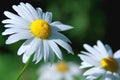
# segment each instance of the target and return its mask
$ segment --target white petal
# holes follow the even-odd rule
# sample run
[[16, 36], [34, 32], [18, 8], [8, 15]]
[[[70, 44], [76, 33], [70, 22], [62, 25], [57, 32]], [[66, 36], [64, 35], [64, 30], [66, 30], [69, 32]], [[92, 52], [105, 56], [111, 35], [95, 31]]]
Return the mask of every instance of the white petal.
[[[102, 57], [100, 53], [99, 53], [93, 48], [87, 44], [84, 44], [83, 46], [86, 50], [92, 54], [91, 57], [92, 57], [98, 61], [102, 59]], [[83, 53], [83, 52], [82, 51], [82, 53]]]
[[43, 41], [43, 45], [44, 49], [43, 47], [44, 55], [44, 61], [47, 62], [49, 55], [49, 46], [46, 40]]
[[82, 75], [86, 74], [85, 75], [87, 74], [88, 75], [86, 79], [87, 80], [95, 80], [105, 74], [105, 71], [103, 69], [97, 68], [99, 69], [95, 68], [92, 68], [90, 69]]
[[52, 19], [52, 13], [50, 12], [46, 12], [45, 15], [45, 19], [43, 19], [49, 23], [51, 23]]
[[117, 50], [114, 54], [114, 58], [119, 59], [120, 59], [120, 50]]
[[93, 54], [89, 53], [90, 52], [81, 51], [80, 53], [90, 56], [94, 55]]
[[14, 28], [8, 28], [10, 29], [6, 29], [2, 34], [3, 35], [9, 35], [10, 34], [23, 32], [24, 33], [25, 32], [29, 32], [29, 30], [20, 29]]
[[56, 39], [55, 40], [57, 39], [61, 39], [66, 42], [70, 42], [71, 44], [71, 42], [67, 37], [62, 34], [58, 32], [52, 32], [52, 34], [50, 38], [48, 39], [52, 40]]
[[44, 12], [42, 15], [42, 19], [45, 19], [46, 14]]
[[34, 38], [29, 45], [30, 45], [27, 49], [25, 53], [27, 56], [31, 55], [37, 50], [39, 43], [39, 39], [38, 38]]
[[95, 67], [93, 68], [92, 68], [86, 71], [83, 75], [93, 75], [94, 74], [99, 77], [100, 76], [104, 73], [105, 73], [105, 70], [100, 68], [101, 67]]
[[36, 64], [41, 60], [44, 54], [43, 51], [43, 42], [44, 41], [40, 40], [38, 50], [36, 50], [36, 52], [34, 56], [34, 62], [36, 59]]
[[103, 76], [103, 80], [114, 80], [114, 76], [113, 76], [112, 72], [107, 71], [104, 77]]
[[29, 48], [31, 41], [34, 39], [32, 38], [27, 40], [21, 45], [21, 46], [18, 51], [17, 54], [19, 55], [23, 54], [26, 50], [27, 48], [28, 50], [28, 46]]
[[43, 13], [41, 8], [37, 8], [36, 10], [40, 19], [42, 19], [42, 17]]
[[[85, 80], [97, 80], [95, 79], [99, 77], [95, 76], [89, 75], [91, 76], [87, 76]], [[83, 78], [83, 80], [84, 80], [84, 79]]]
[[10, 24], [6, 24], [5, 26], [4, 24], [4, 27], [9, 28], [13, 28], [24, 29], [28, 30], [29, 29], [28, 25], [26, 28], [24, 24], [24, 27], [23, 25], [19, 26], [21, 25]]
[[23, 10], [24, 15], [28, 18], [26, 19], [31, 19], [29, 21], [31, 22], [35, 20], [33, 16], [29, 16], [31, 15], [29, 13], [31, 12], [27, 12], [22, 6], [23, 5], [18, 5], [18, 7], [19, 7], [22, 12]]
[[34, 60], [36, 65], [37, 63], [36, 64], [37, 59], [38, 51], [37, 49], [35, 53], [32, 61], [34, 62]]
[[98, 56], [99, 54], [100, 53], [92, 54], [88, 52], [82, 51], [80, 52], [91, 57], [97, 61], [101, 61], [103, 58], [100, 56]]
[[53, 32], [61, 31], [60, 30], [60, 29], [54, 26], [50, 25]]
[[105, 47], [107, 51], [109, 56], [112, 57], [113, 57], [113, 52], [111, 48], [107, 43], [105, 46]]
[[62, 59], [62, 55], [61, 51], [58, 46], [55, 42], [49, 40], [48, 43], [49, 41], [49, 45], [54, 52], [61, 61]]
[[50, 47], [50, 51], [49, 54], [50, 52], [49, 56], [51, 64], [54, 62], [54, 53], [52, 49]]
[[57, 31], [64, 31], [74, 28], [71, 26], [67, 25], [60, 23], [62, 22], [56, 21], [50, 24], [50, 25], [58, 28], [59, 30]]
[[4, 11], [4, 15], [9, 18], [17, 20], [19, 18], [21, 18], [19, 16], [8, 11]]
[[101, 41], [99, 41], [98, 39], [97, 44], [99, 48], [101, 53], [103, 53], [107, 58], [109, 56], [106, 50], [106, 49]]
[[5, 11], [4, 14], [6, 16], [9, 18], [12, 18], [10, 19], [15, 20], [25, 24], [29, 23], [24, 19], [19, 16], [8, 11]]
[[34, 18], [34, 19], [38, 19], [39, 17], [36, 10], [35, 10], [31, 4], [27, 3], [26, 4], [26, 5], [30, 12]]
[[96, 50], [87, 44], [84, 44], [83, 47], [89, 52], [94, 55], [99, 56], [100, 56], [99, 52], [98, 54]]
[[100, 66], [100, 63], [89, 56], [85, 55], [79, 54], [79, 56], [83, 61], [84, 62], [89, 63], [91, 65], [96, 66]]
[[80, 68], [79, 66], [80, 69], [85, 68], [92, 67], [92, 65], [85, 62], [82, 62]]
[[[24, 29], [29, 29], [29, 24], [25, 23], [27, 24], [23, 23], [22, 24], [22, 20], [21, 22], [15, 20], [5, 19], [7, 20], [3, 20], [2, 23], [6, 23], [11, 25], [15, 25], [11, 27], [15, 27], [16, 25], [16, 28], [20, 28], [20, 27]], [[8, 27], [8, 25], [4, 26], [7, 27]]]
[[3, 26], [6, 28], [15, 28], [16, 26], [12, 24], [7, 24]]
[[32, 18], [27, 15], [24, 11], [22, 11], [20, 6], [18, 5], [19, 6], [13, 5], [12, 7], [21, 17], [27, 21], [32, 22], [34, 20]]
[[30, 57], [32, 55], [27, 56], [24, 54], [22, 59], [23, 63], [26, 63]]
[[27, 14], [25, 15], [27, 15], [33, 19], [34, 20], [35, 19], [33, 15], [31, 13], [29, 9], [25, 4], [21, 2], [19, 6], [20, 7], [22, 11], [25, 11], [23, 12]]
[[25, 33], [12, 34], [14, 35], [9, 36], [7, 40], [6, 39], [6, 44], [9, 44], [14, 43], [20, 40], [27, 39], [31, 38], [32, 37], [31, 33], [27, 33], [23, 32]]
[[55, 41], [55, 42], [68, 51], [68, 52], [73, 54], [73, 52], [71, 46], [67, 43], [60, 39], [53, 40]]
[[108, 57], [108, 54], [104, 54], [98, 46], [94, 45], [94, 48], [96, 51], [97, 52], [101, 55], [101, 58], [105, 58]]

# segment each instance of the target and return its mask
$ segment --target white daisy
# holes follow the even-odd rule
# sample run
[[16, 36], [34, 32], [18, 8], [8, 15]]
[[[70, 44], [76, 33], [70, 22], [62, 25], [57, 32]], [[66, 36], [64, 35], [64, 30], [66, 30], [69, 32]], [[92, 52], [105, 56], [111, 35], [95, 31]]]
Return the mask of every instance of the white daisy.
[[8, 28], [1, 34], [4, 35], [10, 35], [5, 43], [8, 44], [14, 43], [20, 40], [27, 39], [21, 46], [18, 51], [17, 54], [19, 55], [23, 54], [23, 63], [26, 63], [31, 55], [34, 53], [34, 57], [33, 61], [36, 61], [37, 64], [42, 58], [44, 58], [44, 62], [45, 60], [46, 62], [49, 57], [52, 62], [54, 59], [54, 53], [60, 60], [62, 59], [62, 55], [61, 51], [58, 46], [58, 45], [62, 47], [68, 51], [69, 53], [73, 53], [71, 46], [67, 43], [71, 41], [65, 36], [58, 31], [64, 31], [74, 28], [68, 25], [63, 24], [60, 22], [59, 21], [51, 22], [52, 20], [52, 13], [50, 12], [43, 13], [41, 8], [33, 8], [33, 6], [28, 3], [25, 3], [25, 4], [21, 2], [19, 6], [13, 5], [12, 7], [17, 13], [18, 15], [12, 13], [8, 11], [6, 11], [5, 10], [4, 15], [8, 17], [9, 19], [4, 20], [1, 22], [7, 24], [3, 27]]
[[74, 78], [75, 76], [79, 78], [80, 78], [81, 74], [83, 71], [81, 70], [80, 72], [79, 67], [79, 65], [75, 63], [71, 62], [57, 62], [59, 63], [55, 63], [51, 65], [49, 63], [47, 64], [41, 65], [39, 69], [38, 70], [38, 76], [39, 76], [38, 80], [74, 80]]
[[84, 61], [80, 64], [83, 64], [79, 67], [83, 69], [84, 68], [89, 68], [83, 75], [87, 76], [88, 77], [85, 79], [89, 80], [93, 80], [101, 77], [102, 79], [103, 80], [120, 80], [120, 50], [119, 50], [114, 53], [113, 54], [112, 50], [109, 45], [103, 45], [103, 43], [102, 42], [98, 40], [97, 43], [97, 45], [95, 45], [92, 47], [87, 44], [82, 45], [84, 46], [84, 47], [88, 52], [81, 51], [83, 52], [80, 52], [84, 54], [79, 54], [79, 57]]

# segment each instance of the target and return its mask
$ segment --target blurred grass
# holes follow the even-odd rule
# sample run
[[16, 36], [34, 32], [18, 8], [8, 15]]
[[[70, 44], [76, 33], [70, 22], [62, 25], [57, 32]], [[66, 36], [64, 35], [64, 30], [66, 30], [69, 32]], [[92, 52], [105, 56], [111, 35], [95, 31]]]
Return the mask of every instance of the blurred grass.
[[4, 54], [0, 54], [0, 80], [9, 80], [7, 79], [15, 80], [17, 72], [17, 68], [19, 67], [17, 62], [18, 61], [14, 59], [12, 55]]
[[[15, 80], [18, 74], [24, 65], [21, 61], [21, 58], [20, 57], [16, 55], [15, 57], [15, 55], [7, 54], [0, 54], [0, 80]], [[37, 76], [36, 72], [37, 66], [40, 64], [35, 65], [34, 63], [31, 63], [28, 67], [27, 69], [23, 74], [20, 79], [21, 80], [37, 80]]]

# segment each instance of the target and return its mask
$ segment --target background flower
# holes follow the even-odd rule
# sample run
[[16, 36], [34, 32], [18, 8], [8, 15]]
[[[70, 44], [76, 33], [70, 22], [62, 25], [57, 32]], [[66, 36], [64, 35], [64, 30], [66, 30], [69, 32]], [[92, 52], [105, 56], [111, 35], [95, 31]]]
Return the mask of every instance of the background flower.
[[83, 75], [87, 77], [85, 78], [88, 80], [94, 80], [99, 78], [102, 77], [102, 80], [119, 80], [120, 78], [120, 61], [119, 63], [120, 59], [120, 50], [119, 50], [114, 53], [112, 51], [111, 47], [108, 45], [103, 45], [103, 43], [102, 42], [98, 40], [97, 43], [97, 45], [95, 45], [92, 47], [87, 44], [82, 45], [84, 46], [84, 48], [89, 52], [86, 52], [82, 51], [80, 52], [84, 54], [80, 54], [78, 55], [83, 62], [80, 64], [83, 64], [79, 67], [82, 69], [88, 68], [84, 73]]
[[49, 64], [44, 64], [40, 66], [38, 71], [39, 79], [37, 80], [75, 80], [75, 77], [79, 78], [78, 79], [78, 80], [82, 80], [82, 76], [81, 75], [83, 71], [81, 70], [79, 70], [79, 65], [75, 63], [71, 62], [62, 62], [64, 61], [56, 63], [55, 63], [51, 65], [52, 64], [47, 63]]

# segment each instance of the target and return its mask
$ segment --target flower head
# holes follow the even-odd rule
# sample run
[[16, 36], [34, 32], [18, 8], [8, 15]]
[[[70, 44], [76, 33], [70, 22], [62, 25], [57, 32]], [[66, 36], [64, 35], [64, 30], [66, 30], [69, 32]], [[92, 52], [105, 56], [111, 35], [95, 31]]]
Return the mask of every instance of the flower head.
[[120, 80], [120, 50], [119, 50], [114, 53], [113, 54], [112, 50], [109, 45], [105, 45], [100, 41], [98, 39], [97, 44], [98, 45], [95, 45], [92, 47], [87, 44], [84, 44], [84, 47], [88, 52], [81, 51], [83, 52], [80, 52], [84, 54], [79, 54], [79, 56], [83, 62], [80, 64], [83, 64], [79, 67], [83, 69], [84, 68], [89, 68], [83, 75], [87, 76], [87, 80], [92, 80], [96, 79], [100, 77], [102, 77], [102, 80]]
[[17, 42], [17, 41], [26, 39], [26, 41], [22, 44], [17, 53], [18, 55], [22, 55], [23, 53], [23, 63], [26, 63], [32, 54], [34, 54], [33, 62], [34, 61], [36, 61], [37, 64], [43, 57], [45, 62], [46, 61], [47, 61], [49, 57], [52, 62], [54, 59], [54, 52], [61, 61], [62, 57], [62, 53], [58, 46], [58, 45], [62, 47], [70, 53], [73, 53], [71, 46], [67, 43], [71, 41], [67, 38], [67, 37], [60, 33], [60, 31], [64, 31], [74, 28], [68, 25], [62, 24], [62, 23], [58, 21], [52, 22], [52, 14], [53, 13], [49, 12], [44, 13], [41, 8], [33, 8], [33, 6], [28, 3], [22, 3], [22, 2], [18, 5], [13, 5], [12, 8], [16, 11], [18, 15], [12, 13], [8, 11], [6, 11], [5, 10], [4, 15], [8, 17], [9, 19], [4, 20], [1, 22], [5, 24], [4, 27], [7, 28], [2, 34], [3, 35], [10, 35], [7, 40], [6, 43], [7, 44], [11, 44]]
[[74, 78], [75, 76], [79, 78], [80, 78], [80, 76], [83, 71], [81, 70], [80, 72], [79, 67], [79, 65], [75, 63], [71, 62], [64, 62], [63, 61], [56, 63], [52, 64], [52, 66], [48, 63], [49, 64], [45, 64], [41, 66], [40, 67], [38, 71], [39, 79], [37, 80], [74, 80]]

